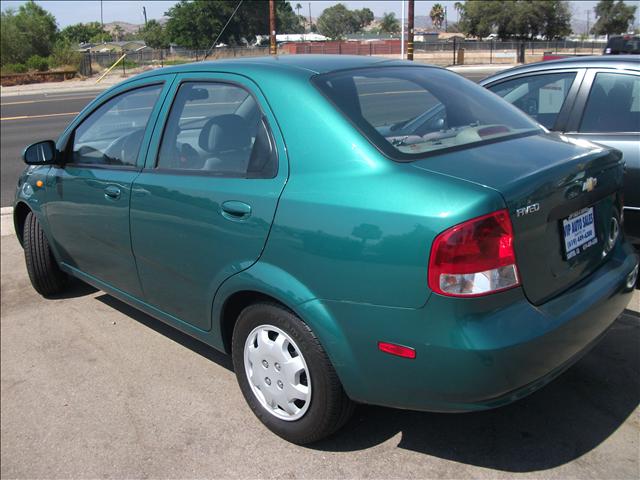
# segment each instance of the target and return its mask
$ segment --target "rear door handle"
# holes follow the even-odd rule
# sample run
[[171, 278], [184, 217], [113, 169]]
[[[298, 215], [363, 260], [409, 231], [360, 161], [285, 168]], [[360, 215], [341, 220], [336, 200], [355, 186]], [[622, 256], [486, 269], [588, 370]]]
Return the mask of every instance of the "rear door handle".
[[121, 196], [121, 191], [119, 187], [113, 185], [109, 185], [104, 189], [105, 198], [110, 199], [117, 199]]
[[233, 221], [244, 220], [248, 218], [251, 214], [251, 206], [243, 202], [239, 201], [235, 201], [225, 201], [221, 206], [221, 212], [222, 216], [228, 219]]

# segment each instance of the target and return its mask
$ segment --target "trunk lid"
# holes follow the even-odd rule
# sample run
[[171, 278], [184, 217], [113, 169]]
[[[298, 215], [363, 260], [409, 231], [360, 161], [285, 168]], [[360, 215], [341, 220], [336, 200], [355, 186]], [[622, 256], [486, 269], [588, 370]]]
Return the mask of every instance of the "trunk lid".
[[[514, 230], [514, 244], [518, 268], [525, 294], [533, 304], [539, 305], [565, 290], [592, 272], [608, 258], [603, 253], [609, 235], [613, 228], [611, 220], [618, 212], [624, 167], [619, 151], [580, 140], [573, 140], [557, 134], [538, 134], [494, 143], [431, 157], [411, 163], [418, 168], [448, 175], [494, 189], [502, 195], [509, 210]], [[569, 238], [578, 239], [571, 234], [572, 223], [585, 224], [583, 228], [573, 226], [574, 232], [593, 233], [589, 225], [592, 218], [596, 238], [592, 238], [582, 247], [568, 252], [565, 243], [565, 228]], [[572, 216], [580, 211], [584, 215]]]

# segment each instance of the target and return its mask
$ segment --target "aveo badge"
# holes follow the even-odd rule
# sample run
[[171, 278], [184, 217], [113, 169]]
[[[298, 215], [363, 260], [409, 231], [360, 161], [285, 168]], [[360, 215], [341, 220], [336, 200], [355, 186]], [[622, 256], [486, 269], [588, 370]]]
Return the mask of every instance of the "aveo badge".
[[539, 203], [536, 203], [520, 208], [516, 210], [516, 214], [518, 218], [519, 217], [537, 212], [540, 208], [540, 204]]

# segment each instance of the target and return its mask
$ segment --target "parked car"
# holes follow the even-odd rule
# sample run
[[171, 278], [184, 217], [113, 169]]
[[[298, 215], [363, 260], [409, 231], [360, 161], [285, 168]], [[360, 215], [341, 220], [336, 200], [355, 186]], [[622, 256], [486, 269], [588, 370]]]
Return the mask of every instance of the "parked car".
[[[347, 421], [355, 402], [419, 410], [455, 412], [493, 408], [525, 396], [558, 376], [598, 340], [630, 301], [639, 263], [629, 244], [619, 234], [623, 167], [619, 151], [547, 132], [526, 115], [483, 88], [445, 69], [364, 57], [292, 55], [281, 57], [198, 63], [147, 72], [107, 90], [82, 111], [57, 140], [32, 144], [23, 155], [28, 167], [18, 182], [14, 218], [33, 288], [47, 297], [65, 290], [69, 276], [76, 277], [218, 349], [231, 354], [240, 388], [253, 412], [271, 430], [294, 443], [310, 443], [331, 434]], [[382, 134], [389, 125], [415, 117], [441, 103], [447, 115], [442, 124], [410, 135]]]
[[640, 59], [628, 55], [611, 57], [577, 57], [526, 65], [506, 70], [483, 80], [479, 83], [519, 108], [550, 130], [560, 132], [567, 137], [587, 140], [604, 144], [622, 151], [627, 170], [624, 185], [624, 202], [625, 231], [631, 243], [640, 246]]
[[626, 35], [619, 35], [610, 37], [604, 50], [603, 51], [603, 55], [639, 54], [640, 54], [640, 35], [624, 34]]

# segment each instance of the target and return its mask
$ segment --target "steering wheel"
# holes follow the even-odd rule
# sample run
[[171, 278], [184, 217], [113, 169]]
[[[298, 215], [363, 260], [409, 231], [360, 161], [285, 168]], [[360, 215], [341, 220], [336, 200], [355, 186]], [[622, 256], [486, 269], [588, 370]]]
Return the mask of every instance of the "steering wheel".
[[128, 165], [134, 165], [136, 162], [139, 149], [144, 133], [144, 129], [140, 129], [118, 138], [112, 141], [106, 149], [104, 153], [105, 160], [109, 163], [114, 163]]

